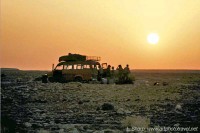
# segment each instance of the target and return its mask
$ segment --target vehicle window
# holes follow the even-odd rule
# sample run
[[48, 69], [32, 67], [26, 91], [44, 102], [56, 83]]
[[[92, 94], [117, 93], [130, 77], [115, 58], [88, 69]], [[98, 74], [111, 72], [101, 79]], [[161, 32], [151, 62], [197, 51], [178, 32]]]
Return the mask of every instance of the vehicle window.
[[62, 65], [58, 66], [57, 65], [56, 70], [63, 70], [64, 66]]
[[70, 70], [71, 69], [73, 69], [73, 65], [66, 65], [65, 64], [64, 69]]
[[96, 65], [91, 65], [91, 68], [96, 68]]
[[77, 64], [76, 67], [76, 69], [82, 69], [82, 65], [81, 64]]
[[78, 68], [77, 67], [76, 63], [75, 65], [74, 63], [74, 69]]
[[64, 65], [64, 69], [67, 69], [67, 65]]
[[86, 69], [89, 69], [90, 67], [90, 65], [84, 65], [85, 70]]

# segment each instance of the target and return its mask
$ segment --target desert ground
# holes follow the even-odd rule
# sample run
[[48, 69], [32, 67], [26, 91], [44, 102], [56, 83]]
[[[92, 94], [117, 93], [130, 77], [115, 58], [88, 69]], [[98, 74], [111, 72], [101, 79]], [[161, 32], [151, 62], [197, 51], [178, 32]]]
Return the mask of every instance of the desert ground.
[[156, 131], [149, 131], [148, 128], [156, 128], [161, 131], [157, 131], [158, 132], [178, 132], [169, 130], [164, 131], [160, 130], [164, 127], [179, 128], [179, 132], [188, 132], [190, 131], [180, 131], [180, 128], [185, 128], [190, 127], [195, 132], [200, 132], [199, 126], [200, 124], [200, 71], [185, 71], [144, 70], [133, 70], [132, 73], [135, 78], [134, 84], [127, 84], [119, 85], [115, 84], [85, 83], [74, 82], [64, 83], [42, 83], [39, 77], [47, 72], [43, 71], [31, 71], [9, 70], [1, 70], [1, 132], [12, 132], [49, 133], [106, 133], [141, 132], [156, 132]]

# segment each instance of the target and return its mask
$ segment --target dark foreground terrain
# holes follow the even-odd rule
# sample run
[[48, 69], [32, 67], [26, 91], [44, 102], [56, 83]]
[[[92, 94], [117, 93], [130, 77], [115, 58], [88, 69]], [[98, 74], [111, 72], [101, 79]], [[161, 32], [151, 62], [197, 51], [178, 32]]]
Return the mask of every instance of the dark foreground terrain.
[[152, 127], [162, 132], [163, 127], [170, 127], [175, 129], [164, 130], [167, 132], [178, 132], [176, 130], [184, 132], [190, 131], [193, 132], [200, 132], [199, 126], [200, 124], [200, 71], [133, 71], [136, 80], [134, 84], [128, 85], [76, 83], [72, 82], [63, 84], [59, 83], [41, 83], [39, 76], [45, 73], [41, 71], [31, 71], [7, 70], [1, 72], [1, 132], [31, 132], [46, 133], [50, 132], [63, 133], [105, 133], [130, 132], [134, 130], [136, 132], [155, 132], [148, 130]]

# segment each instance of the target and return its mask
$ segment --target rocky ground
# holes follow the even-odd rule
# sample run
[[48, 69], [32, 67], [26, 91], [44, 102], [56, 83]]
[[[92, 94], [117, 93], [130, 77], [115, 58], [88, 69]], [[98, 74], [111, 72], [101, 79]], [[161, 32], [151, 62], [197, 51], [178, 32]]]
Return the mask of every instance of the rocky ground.
[[34, 79], [46, 72], [26, 71], [2, 71], [1, 78], [1, 132], [34, 132], [45, 133], [49, 132], [64, 133], [115, 133], [128, 132], [127, 128], [138, 127], [138, 128], [159, 127], [198, 127], [200, 124], [200, 71], [181, 71], [177, 72], [151, 71], [139, 71], [133, 72], [136, 80], [134, 84], [124, 85], [107, 84], [79, 83], [74, 82], [61, 84], [62, 83], [41, 83], [41, 81], [35, 81]]

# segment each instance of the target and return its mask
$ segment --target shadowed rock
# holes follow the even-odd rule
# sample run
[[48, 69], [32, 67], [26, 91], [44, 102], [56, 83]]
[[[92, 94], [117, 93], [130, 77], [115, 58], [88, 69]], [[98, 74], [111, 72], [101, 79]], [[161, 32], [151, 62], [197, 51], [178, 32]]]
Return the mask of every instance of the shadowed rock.
[[112, 104], [108, 103], [104, 103], [102, 106], [102, 110], [114, 110], [114, 106]]
[[159, 82], [155, 82], [154, 85], [155, 86], [157, 86], [161, 84]]
[[1, 78], [5, 78], [7, 76], [5, 74], [1, 74]]
[[166, 82], [163, 82], [163, 86], [166, 86], [170, 84]]

